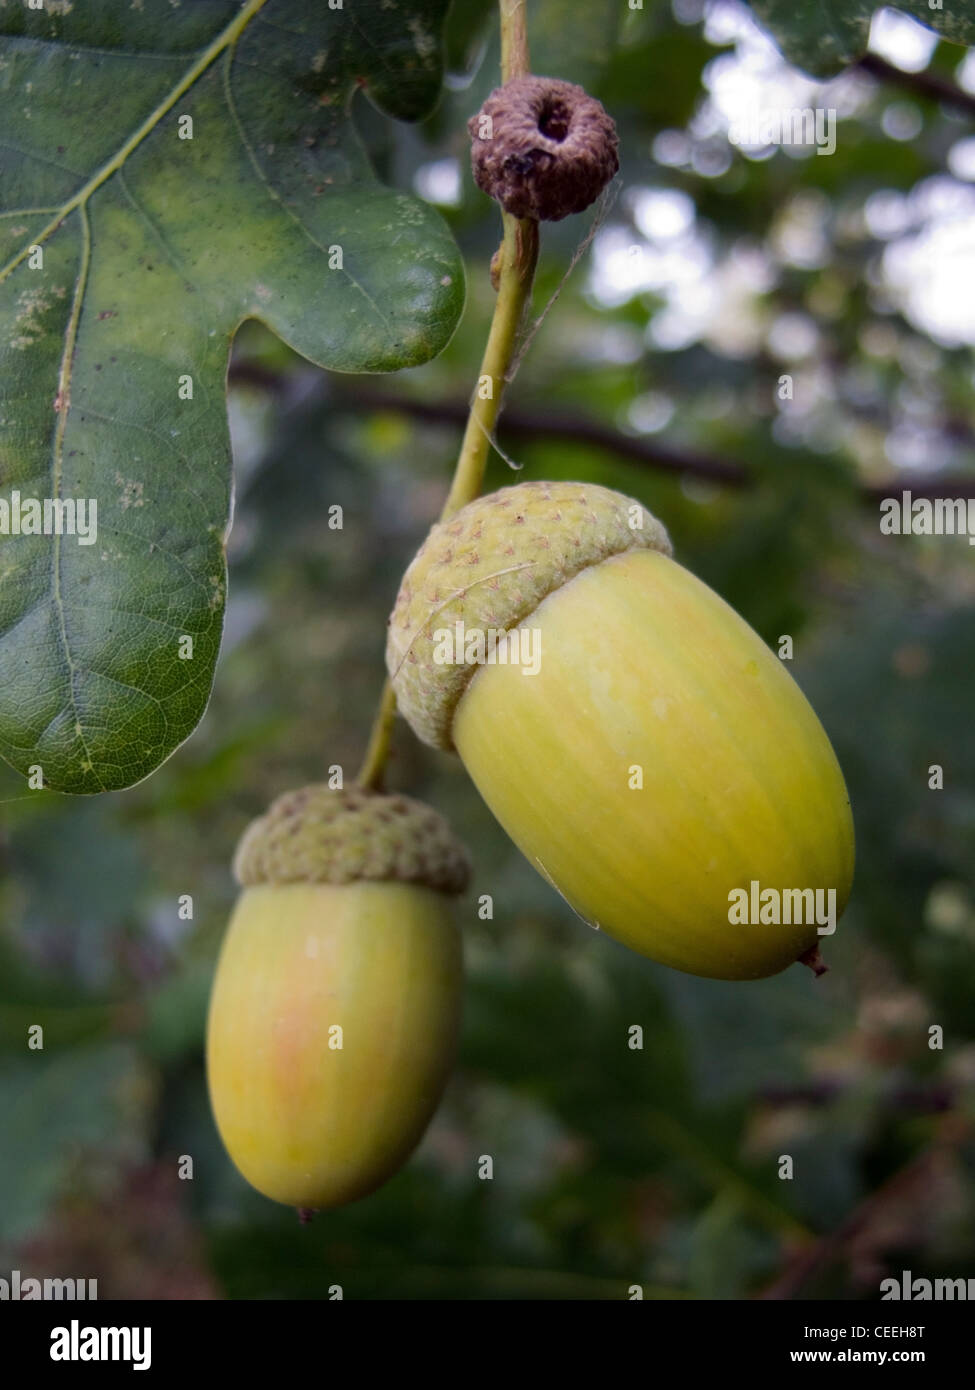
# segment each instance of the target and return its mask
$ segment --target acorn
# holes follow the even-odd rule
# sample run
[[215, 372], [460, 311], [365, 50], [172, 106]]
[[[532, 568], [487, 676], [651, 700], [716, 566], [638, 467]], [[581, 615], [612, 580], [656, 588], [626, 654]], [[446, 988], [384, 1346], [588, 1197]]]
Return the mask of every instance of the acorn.
[[487, 804], [526, 857], [586, 922], [642, 954], [687, 973], [730, 980], [771, 976], [801, 957], [817, 969], [819, 937], [831, 932], [849, 897], [854, 859], [852, 816], [842, 774], [825, 732], [799, 687], [755, 632], [718, 595], [674, 560], [666, 530], [640, 503], [597, 485], [567, 482], [527, 482], [479, 498], [434, 527], [404, 576], [389, 626], [386, 660], [400, 710], [423, 742], [458, 753]]
[[207, 1035], [207, 1069], [212, 1110], [225, 1147], [243, 1176], [263, 1195], [306, 1212], [346, 1204], [375, 1190], [398, 1170], [415, 1148], [440, 1100], [454, 1057], [461, 1013], [462, 948], [448, 899], [465, 888], [470, 871], [466, 853], [442, 818], [432, 809], [405, 796], [313, 786], [286, 793], [245, 831], [235, 857], [234, 870], [242, 889], [222, 946], [211, 996]]

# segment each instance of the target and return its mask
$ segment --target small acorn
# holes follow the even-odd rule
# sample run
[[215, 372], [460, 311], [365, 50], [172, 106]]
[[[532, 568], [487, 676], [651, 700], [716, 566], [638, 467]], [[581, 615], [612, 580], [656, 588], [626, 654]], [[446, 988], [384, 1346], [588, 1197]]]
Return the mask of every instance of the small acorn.
[[432, 809], [405, 796], [313, 785], [285, 794], [245, 831], [235, 858], [235, 874], [243, 889], [223, 943], [211, 996], [207, 1036], [207, 1068], [212, 1109], [224, 1144], [243, 1176], [265, 1196], [305, 1212], [341, 1205], [367, 1195], [395, 1173], [414, 1149], [438, 1104], [453, 1062], [461, 1012], [462, 956], [460, 935], [450, 915], [449, 897], [464, 890], [469, 876], [468, 856], [442, 818]]
[[389, 626], [386, 660], [400, 709], [422, 741], [458, 753], [489, 807], [524, 854], [585, 920], [640, 953], [688, 973], [730, 980], [771, 976], [802, 957], [816, 969], [821, 926], [830, 932], [850, 896], [854, 855], [852, 818], [844, 780], [828, 738], [797, 684], [754, 631], [714, 591], [674, 561], [667, 531], [641, 504], [598, 485], [528, 482], [475, 500], [432, 530], [404, 576]]

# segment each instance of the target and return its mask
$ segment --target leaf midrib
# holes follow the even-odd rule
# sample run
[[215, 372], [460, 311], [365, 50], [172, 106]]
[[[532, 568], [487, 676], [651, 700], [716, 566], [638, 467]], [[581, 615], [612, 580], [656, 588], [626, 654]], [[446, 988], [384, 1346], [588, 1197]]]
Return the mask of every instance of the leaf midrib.
[[55, 215], [38, 234], [28, 238], [27, 242], [0, 271], [1, 284], [30, 253], [32, 247], [43, 244], [70, 213], [83, 206], [97, 189], [116, 173], [178, 101], [225, 50], [233, 46], [249, 23], [264, 6], [268, 0], [247, 0], [239, 14], [225, 27], [187, 70], [179, 81], [107, 162], [74, 194], [57, 209]]

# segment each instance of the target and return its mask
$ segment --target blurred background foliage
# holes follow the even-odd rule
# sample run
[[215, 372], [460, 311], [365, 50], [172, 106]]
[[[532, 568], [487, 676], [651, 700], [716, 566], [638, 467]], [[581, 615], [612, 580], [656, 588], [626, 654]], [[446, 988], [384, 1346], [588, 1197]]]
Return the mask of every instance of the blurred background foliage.
[[[455, 0], [448, 25], [449, 76], [438, 112], [418, 128], [393, 127], [357, 95], [358, 126], [382, 176], [441, 205], [469, 265], [468, 308], [450, 348], [433, 364], [385, 378], [337, 378], [310, 368], [253, 324], [239, 334], [229, 388], [238, 481], [226, 636], [212, 703], [201, 729], [153, 778], [128, 792], [85, 800], [30, 793], [11, 771], [0, 773], [0, 1270], [98, 1278], [101, 1297], [325, 1297], [335, 1283], [351, 1298], [623, 1298], [634, 1283], [650, 1298], [875, 1297], [886, 1272], [975, 1277], [972, 1116], [975, 1091], [975, 802], [973, 553], [963, 538], [881, 536], [877, 501], [886, 494], [974, 495], [971, 344], [975, 339], [975, 67], [964, 51], [889, 13], [875, 18], [871, 56], [824, 84], [788, 66], [739, 3], [534, 0], [533, 69], [583, 82], [605, 101], [621, 130], [622, 179], [597, 212], [545, 228], [535, 309], [553, 296], [586, 232], [599, 226], [522, 364], [498, 436], [520, 478], [588, 478], [637, 496], [669, 525], [679, 558], [733, 603], [770, 643], [794, 638], [794, 671], [831, 734], [850, 786], [860, 851], [855, 891], [819, 981], [799, 966], [763, 983], [725, 984], [667, 972], [585, 929], [507, 843], [455, 762], [397, 734], [393, 783], [442, 807], [474, 850], [477, 877], [459, 908], [469, 975], [461, 1062], [443, 1107], [410, 1165], [379, 1194], [305, 1227], [246, 1188], [221, 1150], [208, 1110], [201, 1053], [209, 978], [235, 892], [228, 866], [239, 833], [273, 796], [340, 765], [354, 777], [381, 682], [385, 618], [403, 569], [443, 500], [492, 305], [488, 268], [500, 221], [469, 178], [465, 121], [498, 79], [492, 0]], [[768, 105], [836, 108], [837, 150], [746, 148], [729, 141], [729, 101], [746, 93]], [[495, 455], [488, 484], [512, 482], [509, 464]], [[475, 1176], [482, 1153], [494, 1155], [494, 1181]], [[32, 1024], [44, 1026], [44, 1051], [25, 1046]], [[476, 915], [482, 893], [494, 897], [493, 921]], [[781, 1154], [794, 1157], [794, 1180], [777, 1177]], [[929, 788], [930, 765], [944, 766], [944, 790]], [[192, 1181], [176, 1176], [181, 1154], [193, 1157]]]

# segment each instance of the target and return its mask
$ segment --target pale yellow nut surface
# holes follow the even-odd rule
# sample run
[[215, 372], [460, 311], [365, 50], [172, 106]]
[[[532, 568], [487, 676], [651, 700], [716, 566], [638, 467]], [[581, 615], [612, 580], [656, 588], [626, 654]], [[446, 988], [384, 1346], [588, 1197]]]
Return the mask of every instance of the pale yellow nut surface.
[[461, 1007], [461, 941], [443, 894], [415, 884], [358, 882], [349, 884], [275, 884], [247, 887], [238, 901], [219, 959], [208, 1019], [207, 1064], [212, 1107], [222, 1139], [235, 1164], [254, 1187], [271, 1199], [302, 1208], [329, 1208], [366, 1195], [394, 1174], [415, 1147], [438, 1103], [453, 1060]]
[[[481, 666], [467, 685], [454, 712], [451, 738], [485, 800], [513, 840], [583, 918], [643, 955], [687, 972], [731, 980], [775, 974], [820, 940], [816, 925], [731, 925], [728, 892], [757, 880], [764, 889], [834, 888], [839, 914], [850, 893], [854, 856], [852, 820], [844, 780], [825, 732], [795, 681], [753, 630], [708, 587], [663, 553], [640, 548], [589, 567], [544, 599], [525, 622], [541, 634], [541, 670], [532, 677], [515, 665]], [[630, 789], [634, 767], [642, 769], [643, 790]]]

